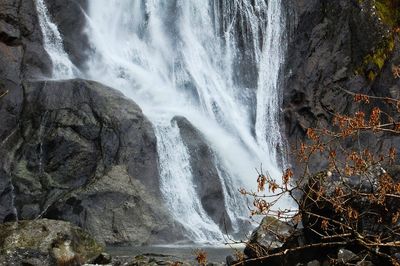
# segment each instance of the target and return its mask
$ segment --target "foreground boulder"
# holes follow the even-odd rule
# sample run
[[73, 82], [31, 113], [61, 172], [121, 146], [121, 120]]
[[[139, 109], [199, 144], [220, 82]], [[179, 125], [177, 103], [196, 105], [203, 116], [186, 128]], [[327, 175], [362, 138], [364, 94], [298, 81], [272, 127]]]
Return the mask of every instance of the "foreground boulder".
[[28, 265], [32, 266], [53, 265], [61, 265], [61, 263], [71, 263], [67, 265], [79, 265], [83, 263], [88, 262], [97, 257], [102, 252], [103, 247], [94, 240], [94, 239], [81, 229], [67, 222], [44, 219], [41, 220], [16, 222], [0, 224], [0, 265]]
[[255, 258], [267, 255], [269, 250], [279, 248], [283, 246], [287, 238], [293, 233], [294, 229], [290, 224], [286, 223], [273, 217], [267, 216], [263, 218], [263, 219], [258, 228], [254, 230], [245, 248], [244, 253], [246, 256]]
[[158, 158], [156, 148], [156, 138], [150, 123], [136, 104], [118, 92], [95, 82], [80, 80], [69, 80], [65, 81], [45, 81], [29, 82], [24, 84], [24, 103], [19, 125], [14, 132], [0, 147], [2, 153], [0, 179], [6, 181], [0, 183], [0, 200], [5, 207], [4, 212], [0, 214], [0, 221], [15, 214], [20, 219], [35, 219], [39, 217], [66, 220], [78, 225], [97, 237], [99, 241], [109, 244], [120, 244], [133, 243], [137, 245], [165, 240], [170, 241], [169, 235], [179, 238], [179, 232], [174, 231], [175, 226], [161, 200], [158, 173]]

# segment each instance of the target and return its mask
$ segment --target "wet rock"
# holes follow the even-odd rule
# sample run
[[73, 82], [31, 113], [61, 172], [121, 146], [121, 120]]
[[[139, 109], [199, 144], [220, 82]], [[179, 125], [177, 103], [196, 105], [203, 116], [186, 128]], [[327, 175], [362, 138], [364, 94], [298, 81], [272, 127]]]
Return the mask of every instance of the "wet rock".
[[235, 263], [236, 259], [231, 255], [230, 255], [226, 257], [226, 264], [229, 266]]
[[345, 264], [351, 261], [357, 260], [359, 259], [357, 255], [351, 251], [343, 248], [341, 249], [339, 249], [337, 256], [338, 261]]
[[103, 249], [94, 239], [81, 229], [67, 222], [44, 219], [41, 220], [16, 222], [3, 224], [0, 224], [0, 265], [3, 261], [8, 265], [55, 265], [57, 262], [78, 260], [83, 263], [92, 259], [100, 254]]
[[22, 78], [38, 78], [50, 74], [52, 65], [50, 60], [42, 45], [42, 34], [39, 25], [36, 11], [33, 0], [20, 1], [14, 0], [6, 0], [0, 2], [0, 92], [9, 91], [7, 95], [0, 100], [0, 119], [1, 123], [0, 132], [0, 139], [3, 140], [12, 133], [13, 128], [17, 125], [20, 111], [22, 107]]
[[47, 252], [41, 252], [26, 248], [18, 249], [8, 252], [5, 254], [0, 254], [0, 265], [14, 265], [39, 266], [56, 265], [56, 260]]
[[[267, 254], [269, 250], [279, 248], [283, 246], [286, 240], [293, 232], [294, 228], [288, 224], [273, 217], [265, 216], [258, 228], [254, 230], [246, 247], [244, 251], [244, 254], [252, 258], [263, 256]], [[282, 236], [282, 238], [278, 238], [278, 236]]]
[[156, 139], [150, 123], [135, 103], [116, 91], [94, 82], [78, 80], [48, 81], [28, 82], [24, 84], [25, 94], [23, 111], [20, 115], [20, 126], [15, 129], [15, 136], [2, 145], [6, 156], [1, 160], [4, 180], [11, 180], [14, 190], [10, 190], [10, 182], [4, 184], [0, 191], [8, 190], [15, 198], [14, 204], [18, 214], [20, 219], [34, 219], [38, 217], [67, 220], [84, 228], [97, 237], [99, 241], [111, 244], [134, 243], [138, 244], [150, 243], [157, 239], [166, 241], [177, 240], [180, 236], [180, 228], [175, 224], [162, 203], [160, 195], [157, 163]]
[[312, 261], [307, 263], [307, 266], [320, 266], [321, 265], [319, 261], [318, 260], [314, 260]]
[[79, 68], [83, 68], [86, 60], [87, 60], [90, 49], [88, 37], [85, 32], [86, 24], [86, 13], [88, 9], [88, 0], [47, 0], [45, 1], [53, 22], [57, 25], [60, 33], [62, 35], [64, 47], [72, 62]]
[[[0, 2], [0, 94], [8, 92], [0, 101], [0, 121], [1, 121], [0, 134], [0, 222], [6, 217], [14, 214], [13, 210], [10, 206], [12, 201], [10, 179], [5, 172], [8, 165], [4, 163], [8, 152], [14, 148], [5, 145], [5, 141], [13, 138], [20, 121], [20, 117], [23, 107], [23, 95], [22, 80], [25, 78], [32, 79], [50, 75], [52, 66], [51, 62], [42, 45], [42, 34], [39, 25], [35, 6], [33, 0], [20, 1], [14, 0], [6, 0]], [[4, 148], [7, 152], [2, 152]]]
[[101, 253], [99, 256], [92, 261], [92, 264], [101, 264], [99, 265], [110, 264], [112, 262], [112, 258], [110, 254], [105, 253]]
[[[288, 9], [288, 30], [290, 34], [288, 52], [285, 70], [283, 100], [285, 127], [285, 132], [291, 145], [296, 145], [307, 139], [305, 135], [307, 128], [316, 126], [331, 128], [334, 113], [346, 114], [354, 112], [357, 108], [352, 97], [338, 88], [341, 87], [353, 92], [390, 97], [392, 91], [399, 86], [400, 81], [395, 79], [391, 72], [391, 66], [399, 56], [400, 46], [398, 40], [394, 42], [395, 46], [381, 69], [376, 70], [376, 65], [371, 66], [377, 76], [373, 81], [369, 80], [368, 75], [355, 71], [364, 65], [364, 58], [378, 49], [387, 39], [388, 26], [383, 24], [368, 6], [372, 1], [359, 2], [343, 0], [336, 1], [304, 0], [296, 0], [285, 3]], [[399, 137], [384, 135], [378, 138], [372, 134], [363, 136], [360, 142], [363, 148], [371, 147], [375, 150], [384, 150], [387, 144], [399, 147]], [[318, 158], [312, 158], [308, 165], [314, 171], [318, 171], [327, 165]], [[350, 149], [354, 142], [348, 144]]]
[[211, 218], [224, 229], [226, 228], [230, 231], [231, 222], [225, 208], [225, 203], [223, 187], [216, 165], [216, 156], [211, 149], [209, 144], [201, 132], [194, 127], [186, 118], [178, 116], [173, 119], [178, 125], [183, 141], [189, 152], [190, 158], [190, 162], [193, 175], [193, 179], [196, 186], [196, 191], [199, 196], [204, 209]]

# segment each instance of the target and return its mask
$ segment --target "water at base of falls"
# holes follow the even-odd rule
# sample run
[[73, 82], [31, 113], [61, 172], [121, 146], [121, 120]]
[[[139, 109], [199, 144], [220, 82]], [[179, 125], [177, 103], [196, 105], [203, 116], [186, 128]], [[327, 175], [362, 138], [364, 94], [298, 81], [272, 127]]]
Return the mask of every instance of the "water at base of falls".
[[[223, 238], [223, 230], [206, 214], [193, 183], [194, 178], [190, 163], [190, 154], [181, 137], [179, 129], [173, 119], [176, 115], [184, 116], [204, 137], [215, 155], [214, 160], [223, 189], [226, 209], [235, 230], [239, 230], [239, 220], [244, 220], [248, 216], [245, 199], [236, 191], [242, 187], [251, 189], [256, 187], [255, 170], [261, 163], [270, 174], [279, 178], [282, 172], [277, 159], [277, 148], [281, 141], [279, 130], [279, 72], [283, 59], [284, 21], [279, 0], [240, 0], [212, 0], [208, 1], [188, 0], [89, 0], [87, 32], [92, 48], [83, 76], [101, 82], [119, 90], [139, 104], [152, 123], [157, 137], [161, 190], [166, 204], [174, 218], [186, 229], [188, 238], [199, 243], [220, 242]], [[54, 78], [72, 77], [76, 74], [60, 44], [60, 35], [49, 18], [42, 0], [36, 0], [45, 41], [45, 46], [55, 65]], [[283, 202], [281, 208], [291, 203]]]

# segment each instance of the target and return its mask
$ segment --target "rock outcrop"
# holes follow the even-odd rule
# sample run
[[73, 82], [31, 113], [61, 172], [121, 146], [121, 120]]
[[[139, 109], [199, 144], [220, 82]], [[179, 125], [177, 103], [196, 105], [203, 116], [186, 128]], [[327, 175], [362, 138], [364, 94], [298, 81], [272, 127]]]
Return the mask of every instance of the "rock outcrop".
[[1, 123], [0, 130], [0, 140], [6, 139], [16, 127], [18, 123], [19, 114], [22, 109], [23, 93], [22, 84], [22, 80], [51, 75], [52, 63], [42, 44], [42, 35], [38, 20], [34, 0], [21, 1], [17, 0], [9, 0], [0, 2], [0, 93], [8, 91], [8, 95], [1, 100], [0, 107], [0, 119]]
[[253, 258], [259, 257], [267, 255], [270, 250], [279, 248], [283, 246], [286, 238], [287, 238], [292, 234], [294, 230], [293, 226], [285, 222], [281, 221], [274, 217], [265, 216], [258, 227], [254, 230], [249, 239], [244, 250], [244, 254], [248, 257]]
[[62, 37], [65, 50], [74, 65], [81, 69], [83, 68], [90, 52], [90, 47], [88, 38], [85, 32], [87, 22], [85, 13], [88, 9], [88, 0], [46, 0], [46, 5], [53, 21], [58, 27], [58, 29]]
[[[49, 76], [51, 73], [52, 65], [51, 61], [42, 44], [42, 35], [36, 11], [34, 0], [19, 1], [15, 0], [8, 0], [0, 2], [0, 94], [7, 93], [1, 98], [0, 105], [0, 145], [2, 149], [4, 144], [15, 132], [20, 122], [19, 120], [23, 107], [23, 88], [22, 83], [24, 79], [31, 79], [37, 77]], [[5, 175], [4, 162], [6, 154], [3, 151], [0, 155], [0, 220], [2, 221], [7, 215], [14, 216], [14, 210], [10, 208], [13, 198], [11, 195], [12, 186], [10, 186], [10, 179]]]
[[215, 165], [216, 156], [210, 147], [209, 144], [201, 132], [194, 127], [186, 118], [178, 116], [173, 119], [178, 125], [182, 139], [189, 152], [191, 169], [192, 169], [193, 179], [196, 186], [196, 191], [200, 198], [202, 206], [207, 213], [221, 228], [231, 229], [231, 222], [225, 208], [225, 201], [224, 197], [223, 184], [219, 176], [218, 170]]
[[[9, 198], [9, 210], [15, 209], [19, 219], [34, 219], [38, 217], [67, 220], [84, 228], [97, 237], [100, 241], [110, 244], [121, 244], [131, 242], [138, 244], [150, 243], [165, 236], [164, 232], [173, 230], [173, 226], [168, 228], [167, 224], [173, 224], [161, 201], [159, 192], [156, 144], [156, 139], [150, 122], [146, 119], [137, 105], [118, 92], [95, 82], [80, 80], [48, 81], [25, 82], [24, 87], [24, 99], [18, 127], [14, 129], [14, 134], [3, 143], [1, 148], [3, 154], [1, 180], [7, 180], [11, 182], [2, 187], [2, 198]], [[11, 214], [3, 212], [1, 220]]]
[[[33, 81], [52, 76], [52, 63], [43, 46], [43, 39], [34, 0], [8, 0], [0, 2], [0, 94], [7, 92], [0, 102], [0, 221], [23, 219], [34, 219], [42, 217], [67, 220], [86, 229], [97, 237], [99, 241], [110, 244], [134, 243], [138, 245], [158, 241], [174, 241], [180, 238], [180, 229], [172, 220], [161, 201], [158, 180], [158, 158], [156, 150], [156, 139], [151, 125], [134, 102], [125, 98], [122, 94], [95, 82], [79, 80], [55, 81]], [[84, 64], [89, 47], [83, 29], [85, 24], [84, 11], [87, 7], [86, 1], [47, 1], [48, 7], [64, 38], [64, 45], [73, 62], [80, 67]]]
[[[103, 251], [103, 246], [97, 243], [94, 239], [81, 229], [67, 222], [42, 219], [40, 220], [15, 222], [0, 224], [0, 265], [29, 265], [33, 266], [54, 265], [64, 265], [63, 262], [68, 265], [80, 265], [84, 263], [89, 262], [98, 256]], [[76, 264], [71, 263], [75, 260]]]
[[[378, 96], [398, 97], [396, 93], [400, 87], [400, 81], [393, 76], [391, 70], [393, 65], [399, 64], [400, 43], [397, 35], [391, 33], [391, 28], [384, 20], [372, 1], [356, 1], [342, 0], [336, 1], [304, 0], [286, 3], [289, 15], [288, 30], [290, 34], [286, 66], [283, 72], [285, 81], [283, 95], [283, 103], [286, 135], [291, 145], [298, 145], [300, 141], [304, 140], [307, 127], [330, 127], [334, 113], [347, 114], [354, 112], [357, 108], [354, 104], [353, 97], [344, 92], [341, 88], [354, 92]], [[399, 139], [392, 136], [382, 136], [377, 142], [375, 136], [364, 136], [362, 143], [366, 146], [372, 146], [378, 150], [391, 145], [399, 147]], [[320, 167], [320, 162], [314, 161], [313, 165], [316, 170]]]

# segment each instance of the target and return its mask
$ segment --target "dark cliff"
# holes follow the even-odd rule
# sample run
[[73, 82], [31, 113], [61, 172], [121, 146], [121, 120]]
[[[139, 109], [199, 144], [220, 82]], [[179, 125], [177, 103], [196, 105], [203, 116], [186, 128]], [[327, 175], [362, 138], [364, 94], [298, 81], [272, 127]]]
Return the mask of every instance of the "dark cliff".
[[[283, 72], [284, 77], [283, 106], [285, 125], [285, 133], [292, 147], [297, 146], [306, 139], [306, 130], [310, 127], [331, 127], [334, 113], [350, 114], [356, 110], [353, 98], [343, 90], [375, 96], [384, 96], [398, 98], [400, 86], [400, 80], [395, 78], [392, 73], [392, 67], [400, 64], [400, 46], [399, 37], [395, 30], [400, 23], [399, 9], [400, 1], [367, 1], [345, 0], [334, 1], [324, 0], [309, 0], [305, 1], [290, 1], [287, 5], [289, 17], [289, 42], [286, 66]], [[398, 139], [390, 135], [385, 135], [377, 140], [375, 136], [366, 136], [362, 141], [365, 145], [374, 147], [378, 150], [393, 145], [399, 147]], [[313, 162], [318, 169], [319, 162]]]

